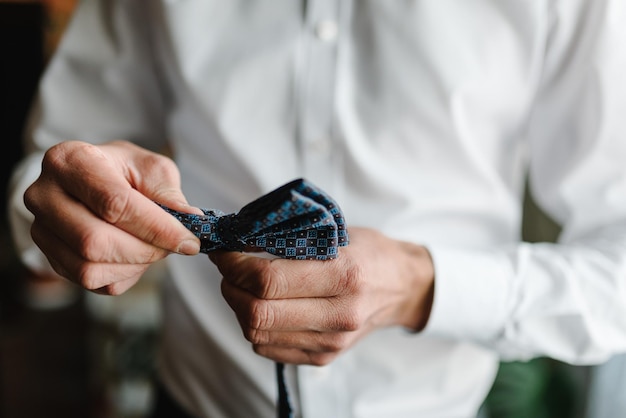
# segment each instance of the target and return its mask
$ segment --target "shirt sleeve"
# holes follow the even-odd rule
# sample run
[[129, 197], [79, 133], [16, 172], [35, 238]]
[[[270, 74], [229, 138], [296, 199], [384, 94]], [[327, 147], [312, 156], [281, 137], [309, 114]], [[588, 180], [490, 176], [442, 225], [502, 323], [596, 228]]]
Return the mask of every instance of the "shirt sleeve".
[[150, 32], [153, 28], [153, 2], [104, 0], [80, 2], [62, 42], [50, 63], [42, 79], [26, 132], [25, 142], [28, 155], [17, 168], [12, 178], [9, 200], [9, 213], [14, 240], [19, 254], [28, 266], [35, 270], [49, 270], [47, 262], [30, 238], [31, 215], [24, 206], [22, 199], [24, 191], [39, 176], [41, 160], [47, 149], [65, 140], [80, 140], [93, 143], [100, 143], [120, 139], [128, 140], [153, 150], [163, 149], [166, 139], [164, 119], [165, 95], [150, 41]]
[[618, 352], [626, 351], [626, 50], [626, 8], [623, 1], [553, 2], [551, 31], [545, 45], [542, 74], [528, 126], [529, 160], [529, 181], [533, 196], [540, 206], [564, 228], [557, 243], [521, 243], [505, 248], [482, 250], [431, 248], [436, 270], [435, 301], [426, 333], [478, 342], [496, 350], [506, 359], [524, 359], [543, 355], [576, 364], [598, 363]]

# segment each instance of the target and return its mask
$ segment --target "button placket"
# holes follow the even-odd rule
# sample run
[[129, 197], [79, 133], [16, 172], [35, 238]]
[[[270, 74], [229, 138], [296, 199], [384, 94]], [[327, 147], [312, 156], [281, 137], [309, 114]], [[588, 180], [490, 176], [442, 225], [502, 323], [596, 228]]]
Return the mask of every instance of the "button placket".
[[[337, 50], [342, 32], [340, 16], [340, 6], [344, 0], [308, 0], [300, 56], [297, 90], [298, 137], [300, 142], [303, 175], [320, 184], [331, 193], [337, 181], [336, 164], [337, 155], [334, 146], [335, 88], [337, 65]], [[317, 418], [333, 416], [345, 416], [345, 399], [333, 378], [332, 367], [298, 367], [299, 397], [302, 416]]]
[[338, 38], [340, 34], [339, 19], [339, 2], [335, 0], [309, 0], [305, 20], [305, 35], [303, 39], [302, 61], [300, 67], [298, 107], [298, 135], [302, 151], [303, 175], [314, 179], [328, 188], [332, 183], [333, 175], [333, 165], [332, 140], [335, 100], [335, 86]]

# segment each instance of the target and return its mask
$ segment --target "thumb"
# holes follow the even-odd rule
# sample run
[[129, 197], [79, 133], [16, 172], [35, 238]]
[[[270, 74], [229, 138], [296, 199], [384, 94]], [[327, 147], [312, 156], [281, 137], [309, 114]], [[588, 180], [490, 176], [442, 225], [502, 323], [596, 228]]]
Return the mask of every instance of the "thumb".
[[114, 150], [122, 167], [127, 170], [127, 179], [132, 187], [148, 198], [177, 211], [202, 215], [203, 213], [199, 208], [190, 206], [181, 189], [179, 170], [173, 160], [164, 155], [152, 152], [127, 142], [118, 143], [114, 142], [109, 144]]

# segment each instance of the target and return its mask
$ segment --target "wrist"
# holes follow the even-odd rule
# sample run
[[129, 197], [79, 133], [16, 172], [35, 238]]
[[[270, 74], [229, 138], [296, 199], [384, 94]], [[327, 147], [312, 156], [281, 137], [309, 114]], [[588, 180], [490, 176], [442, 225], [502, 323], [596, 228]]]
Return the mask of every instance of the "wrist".
[[418, 332], [424, 329], [429, 319], [434, 297], [434, 265], [430, 253], [426, 247], [406, 242], [400, 244], [404, 255], [406, 256], [406, 261], [403, 273], [408, 279], [407, 298], [400, 323], [404, 327], [413, 332]]

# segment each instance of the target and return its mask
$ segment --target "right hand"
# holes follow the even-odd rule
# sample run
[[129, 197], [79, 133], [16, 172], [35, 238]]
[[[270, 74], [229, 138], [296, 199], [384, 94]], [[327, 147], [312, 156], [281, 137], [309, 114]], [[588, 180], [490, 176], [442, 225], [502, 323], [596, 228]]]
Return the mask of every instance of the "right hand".
[[155, 204], [154, 200], [176, 210], [202, 214], [198, 209], [189, 206], [180, 188], [180, 174], [173, 161], [166, 157], [146, 150], [127, 142], [117, 141], [98, 146], [76, 141], [68, 141], [57, 145], [48, 150], [44, 157], [41, 175], [24, 193], [25, 206], [35, 215], [31, 233], [33, 240], [42, 250], [57, 273], [89, 290], [103, 294], [118, 295], [132, 287], [151, 264], [173, 252], [191, 255], [199, 252], [199, 240], [178, 221]]

